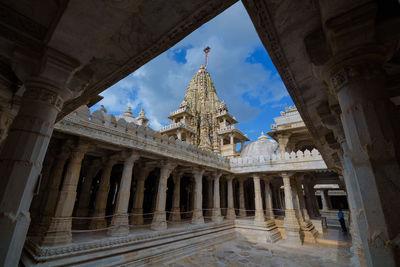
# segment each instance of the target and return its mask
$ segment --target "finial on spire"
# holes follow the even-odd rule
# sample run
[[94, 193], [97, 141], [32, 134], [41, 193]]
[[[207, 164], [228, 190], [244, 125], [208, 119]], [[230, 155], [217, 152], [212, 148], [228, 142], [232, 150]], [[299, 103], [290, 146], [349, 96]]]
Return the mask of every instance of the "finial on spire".
[[205, 54], [205, 67], [203, 68], [207, 69], [208, 61], [208, 57], [210, 52], [210, 48], [208, 45], [205, 49], [204, 47], [204, 50], [203, 50]]

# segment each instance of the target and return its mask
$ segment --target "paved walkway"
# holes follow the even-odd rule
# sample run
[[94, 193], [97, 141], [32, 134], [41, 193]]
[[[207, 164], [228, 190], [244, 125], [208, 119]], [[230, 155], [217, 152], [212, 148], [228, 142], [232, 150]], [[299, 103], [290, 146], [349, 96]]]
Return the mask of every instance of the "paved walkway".
[[[349, 246], [345, 246], [317, 244], [306, 244], [302, 246], [298, 246], [294, 247], [288, 244], [283, 240], [273, 244], [258, 244], [243, 240], [237, 240], [227, 243], [215, 246], [202, 250], [187, 257], [165, 264], [164, 266], [176, 267], [189, 266], [199, 266], [203, 267], [207, 266], [244, 266], [248, 267], [257, 266], [281, 266], [290, 267], [305, 266], [303, 267], [316, 266], [326, 267], [335, 266], [349, 266], [350, 262], [350, 250]], [[339, 236], [339, 232], [332, 232], [330, 238]]]

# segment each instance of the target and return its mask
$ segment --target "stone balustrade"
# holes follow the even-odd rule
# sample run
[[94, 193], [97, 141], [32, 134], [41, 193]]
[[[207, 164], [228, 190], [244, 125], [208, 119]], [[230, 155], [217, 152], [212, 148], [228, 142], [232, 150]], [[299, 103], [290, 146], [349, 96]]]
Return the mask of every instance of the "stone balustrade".
[[227, 133], [234, 131], [235, 131], [241, 134], [242, 135], [244, 135], [242, 131], [238, 129], [233, 125], [228, 125], [230, 126], [227, 126], [223, 128], [221, 128], [218, 132], [218, 134], [221, 134], [219, 135]]
[[177, 122], [179, 123], [172, 123], [164, 127], [159, 131], [162, 132], [166, 132], [166, 131], [178, 128], [183, 128], [193, 133], [195, 133], [195, 130], [190, 126], [182, 122]]
[[175, 115], [180, 114], [185, 112], [193, 116], [189, 108], [188, 107], [185, 107], [178, 109], [174, 111], [170, 112], [170, 117], [171, 117]]
[[231, 158], [229, 163], [231, 171], [237, 173], [276, 171], [309, 170], [328, 169], [324, 162], [318, 150], [314, 149], [312, 151], [306, 150], [304, 152], [300, 151], [288, 153], [288, 152], [285, 153], [283, 159], [280, 153], [268, 155], [252, 157], [247, 157]]

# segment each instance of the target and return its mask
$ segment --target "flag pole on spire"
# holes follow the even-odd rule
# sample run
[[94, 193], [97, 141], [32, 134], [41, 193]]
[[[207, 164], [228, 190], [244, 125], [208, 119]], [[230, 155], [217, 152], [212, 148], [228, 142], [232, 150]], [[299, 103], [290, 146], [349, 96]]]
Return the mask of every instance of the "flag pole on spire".
[[203, 50], [205, 54], [205, 69], [207, 69], [208, 61], [208, 57], [210, 52], [210, 48], [208, 45], [205, 49], [204, 47], [204, 50]]

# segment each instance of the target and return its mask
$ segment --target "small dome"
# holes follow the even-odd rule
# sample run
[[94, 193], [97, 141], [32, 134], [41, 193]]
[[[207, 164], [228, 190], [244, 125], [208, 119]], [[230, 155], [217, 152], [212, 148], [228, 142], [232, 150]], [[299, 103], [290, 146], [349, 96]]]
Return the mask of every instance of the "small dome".
[[257, 141], [254, 141], [250, 143], [244, 147], [242, 152], [241, 153], [241, 157], [252, 157], [264, 155], [268, 155], [272, 154], [277, 150], [278, 146], [278, 144], [275, 140], [271, 139], [264, 135], [263, 131]]
[[133, 122], [137, 124], [137, 120], [135, 118], [132, 113], [131, 108], [132, 107], [128, 106], [127, 110], [122, 114], [117, 117], [119, 119], [123, 118], [126, 122], [130, 123]]

